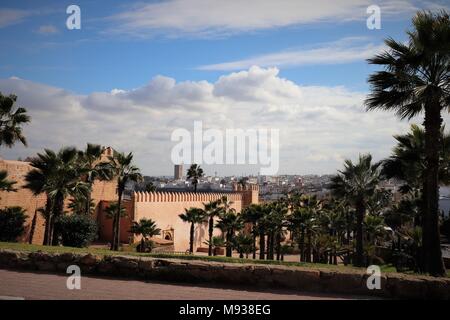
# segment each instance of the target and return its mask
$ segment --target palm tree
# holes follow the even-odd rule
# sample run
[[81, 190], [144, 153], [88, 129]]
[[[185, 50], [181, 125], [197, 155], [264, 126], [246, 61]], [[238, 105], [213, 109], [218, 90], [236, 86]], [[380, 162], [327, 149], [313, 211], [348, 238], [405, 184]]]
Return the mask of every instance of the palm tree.
[[232, 254], [233, 244], [235, 233], [243, 228], [243, 223], [239, 216], [236, 213], [234, 209], [227, 210], [221, 215], [216, 227], [220, 229], [225, 234], [226, 244], [226, 256], [231, 258]]
[[205, 212], [203, 209], [199, 208], [193, 208], [193, 207], [189, 209], [185, 209], [185, 213], [181, 214], [179, 214], [179, 217], [185, 222], [191, 223], [190, 231], [190, 235], [189, 252], [192, 254], [194, 251], [194, 238], [195, 224], [200, 224], [204, 222], [205, 222]]
[[154, 182], [149, 181], [151, 182], [148, 182], [145, 186], [145, 192], [155, 192], [156, 190], [156, 186], [152, 183]]
[[33, 158], [29, 164], [35, 168], [28, 172], [25, 178], [26, 183], [24, 187], [29, 189], [35, 194], [46, 193], [47, 197], [46, 210], [46, 233], [45, 242], [48, 246], [53, 243], [53, 232], [55, 219], [64, 213], [64, 200], [68, 197], [86, 197], [90, 190], [89, 185], [80, 180], [84, 173], [78, 164], [78, 151], [74, 148], [63, 148], [57, 153], [47, 149], [42, 154], [38, 153], [37, 157]]
[[248, 259], [248, 255], [253, 251], [253, 246], [254, 244], [252, 236], [249, 235], [242, 232], [241, 232], [235, 237], [234, 241], [234, 245], [239, 254], [239, 258], [244, 258], [244, 254], [247, 259]]
[[113, 222], [113, 240], [111, 246], [111, 250], [119, 251], [120, 241], [120, 214], [122, 206], [122, 200], [124, 191], [126, 186], [128, 182], [140, 182], [143, 178], [138, 168], [132, 164], [133, 156], [131, 152], [127, 155], [123, 154], [125, 153], [114, 152], [113, 156], [109, 156], [109, 166], [108, 170], [111, 172], [111, 176], [117, 178], [117, 185], [118, 201], [117, 211], [114, 217]]
[[[114, 219], [117, 213], [119, 207], [117, 202], [111, 202], [105, 210], [105, 212], [106, 218], [110, 219]], [[122, 205], [120, 208], [120, 217], [122, 218], [127, 216], [127, 214], [126, 210]]]
[[89, 214], [89, 215], [93, 213], [95, 206], [94, 202], [91, 198], [89, 201], [89, 210], [90, 211], [86, 212], [87, 208], [86, 209], [87, 203], [87, 199], [83, 196], [76, 196], [76, 197], [69, 199], [68, 209], [70, 209], [72, 213], [79, 214], [79, 215], [84, 214]]
[[263, 211], [261, 207], [261, 205], [255, 204], [251, 204], [242, 211], [241, 216], [244, 222], [246, 223], [250, 223], [252, 227], [251, 234], [252, 234], [253, 248], [253, 259], [256, 259], [256, 239], [258, 235], [258, 224], [263, 215]]
[[374, 194], [380, 179], [380, 163], [373, 164], [371, 154], [360, 155], [358, 163], [354, 164], [351, 160], [345, 160], [344, 165], [344, 170], [340, 171], [337, 175], [332, 178], [331, 188], [335, 196], [347, 199], [354, 207], [356, 211], [356, 252], [354, 262], [355, 265], [360, 267], [364, 265], [364, 259], [363, 255], [364, 251], [363, 240], [363, 223], [369, 199]]
[[192, 180], [192, 183], [194, 187], [194, 192], [197, 192], [197, 186], [200, 178], [204, 176], [203, 170], [200, 166], [196, 164], [192, 164], [188, 170], [187, 173], [187, 180]]
[[1, 170], [0, 173], [0, 191], [13, 192], [17, 191], [14, 187], [15, 181], [9, 180], [7, 178], [8, 174], [7, 171], [3, 170]]
[[140, 222], [133, 221], [133, 223], [130, 229], [130, 232], [136, 235], [142, 235], [140, 246], [140, 252], [145, 252], [145, 244], [149, 237], [150, 238], [154, 236], [159, 235], [160, 235], [161, 229], [157, 228], [156, 223], [151, 219], [150, 219], [143, 218], [138, 221]]
[[221, 206], [221, 201], [220, 199], [215, 201], [211, 201], [208, 203], [204, 204], [204, 209], [205, 215], [208, 220], [208, 256], [212, 256], [213, 254], [213, 242], [212, 237], [213, 239], [214, 223], [214, 218], [219, 217], [223, 209]]
[[242, 189], [245, 189], [248, 183], [249, 178], [247, 177], [243, 177], [241, 178], [240, 178], [238, 183], [239, 183], [240, 186], [241, 184]]
[[[100, 145], [88, 143], [84, 151], [79, 151], [79, 159], [80, 165], [83, 169], [84, 176], [83, 179], [89, 186], [91, 190], [95, 180], [109, 180], [113, 177], [110, 176], [111, 173], [107, 166], [105, 162], [100, 162], [103, 151], [103, 149]], [[91, 193], [90, 191], [85, 199], [81, 198], [80, 201], [84, 201], [84, 214], [90, 214], [92, 209], [91, 208], [92, 201], [91, 197]]]
[[441, 111], [450, 108], [450, 79], [449, 75], [450, 53], [450, 18], [448, 12], [442, 11], [438, 13], [424, 12], [418, 12], [412, 21], [414, 29], [408, 32], [408, 43], [398, 42], [391, 38], [384, 41], [389, 49], [369, 60], [371, 64], [383, 66], [385, 70], [373, 73], [369, 78], [371, 93], [366, 100], [367, 110], [379, 109], [393, 111], [401, 118], [410, 119], [424, 111], [426, 168], [424, 173], [423, 190], [424, 221], [423, 225], [424, 267], [425, 271], [433, 275], [445, 275], [445, 269], [442, 258], [438, 219], [439, 179], [439, 161], [440, 129], [442, 122]]
[[[414, 216], [414, 224], [417, 226], [422, 226], [423, 207], [421, 200], [423, 193], [423, 184], [425, 173], [426, 164], [425, 143], [425, 131], [421, 126], [413, 124], [410, 130], [407, 134], [393, 136], [397, 141], [397, 145], [393, 148], [392, 155], [387, 159], [383, 161], [383, 168], [382, 173], [388, 178], [396, 178], [405, 182], [400, 189], [404, 196], [415, 203], [421, 214]], [[446, 185], [450, 183], [450, 134], [445, 132], [445, 127], [441, 126], [441, 146], [439, 149], [439, 184]]]
[[27, 109], [20, 107], [14, 110], [14, 104], [17, 100], [17, 96], [13, 95], [5, 96], [0, 93], [0, 146], [5, 145], [8, 147], [12, 147], [15, 143], [15, 142], [20, 141], [23, 145], [27, 146], [27, 142], [25, 137], [22, 132], [22, 125], [30, 122], [30, 118], [27, 114]]
[[[425, 130], [420, 125], [412, 124], [408, 133], [403, 135], [395, 135], [394, 137], [398, 144], [393, 148], [392, 155], [387, 159], [383, 161], [383, 168], [382, 173], [388, 178], [397, 178], [405, 182], [401, 189], [403, 193], [414, 192], [420, 192], [423, 186], [424, 176], [426, 165], [425, 138]], [[445, 125], [440, 128], [439, 167], [439, 183], [445, 185], [450, 183], [450, 134], [445, 132]]]

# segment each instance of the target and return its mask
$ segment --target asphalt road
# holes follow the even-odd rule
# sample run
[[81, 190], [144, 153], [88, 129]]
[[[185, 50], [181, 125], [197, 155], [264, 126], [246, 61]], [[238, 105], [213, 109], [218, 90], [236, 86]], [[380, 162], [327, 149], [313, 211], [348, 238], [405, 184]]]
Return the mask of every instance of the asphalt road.
[[192, 285], [175, 283], [148, 282], [126, 279], [87, 277], [81, 277], [81, 290], [68, 290], [66, 284], [68, 276], [62, 275], [4, 270], [0, 269], [0, 299], [56, 299], [65, 300], [88, 299], [103, 300], [107, 299], [160, 300], [208, 300], [213, 299], [240, 300], [244, 299], [257, 300], [310, 300], [333, 299], [351, 299], [356, 297], [333, 295], [320, 295], [283, 290], [258, 290], [233, 287]]

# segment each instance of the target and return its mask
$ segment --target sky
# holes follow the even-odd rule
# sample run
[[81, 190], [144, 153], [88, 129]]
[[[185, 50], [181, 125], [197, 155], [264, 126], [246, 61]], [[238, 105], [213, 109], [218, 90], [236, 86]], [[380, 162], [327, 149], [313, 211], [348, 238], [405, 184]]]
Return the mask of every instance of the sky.
[[[182, 128], [192, 131], [195, 121], [202, 121], [204, 128], [279, 129], [280, 135], [279, 174], [324, 174], [337, 172], [346, 158], [355, 160], [360, 153], [371, 153], [377, 161], [388, 156], [395, 143], [392, 136], [408, 131], [409, 123], [385, 112], [366, 112], [363, 103], [369, 89], [367, 78], [376, 68], [367, 64], [366, 60], [385, 49], [383, 39], [391, 37], [399, 41], [407, 41], [405, 31], [411, 28], [411, 18], [418, 9], [438, 10], [450, 8], [447, 1], [391, 0], [377, 1], [355, 0], [328, 1], [278, 0], [229, 0], [107, 1], [4, 1], [0, 1], [0, 93], [18, 95], [18, 105], [26, 107], [33, 120], [23, 129], [30, 145], [0, 150], [1, 157], [8, 159], [26, 158], [48, 148], [56, 150], [64, 146], [84, 147], [87, 142], [96, 143], [134, 154], [136, 163], [146, 175], [173, 175], [171, 151], [176, 143], [170, 139], [173, 131]], [[258, 174], [259, 165], [203, 165], [207, 174], [230, 175]], [[81, 29], [70, 30], [65, 26], [69, 15], [66, 10], [70, 4], [77, 4], [81, 11]], [[366, 21], [370, 14], [366, 9], [373, 4], [380, 7], [381, 29], [368, 29]], [[420, 117], [410, 122], [422, 123]]]

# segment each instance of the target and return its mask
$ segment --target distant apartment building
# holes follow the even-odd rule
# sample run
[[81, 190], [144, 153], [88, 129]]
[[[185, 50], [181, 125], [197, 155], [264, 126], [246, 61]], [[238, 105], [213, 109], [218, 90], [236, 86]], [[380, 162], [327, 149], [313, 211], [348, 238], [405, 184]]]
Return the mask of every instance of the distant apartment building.
[[174, 168], [174, 179], [177, 180], [182, 180], [183, 176], [183, 165], [175, 165]]

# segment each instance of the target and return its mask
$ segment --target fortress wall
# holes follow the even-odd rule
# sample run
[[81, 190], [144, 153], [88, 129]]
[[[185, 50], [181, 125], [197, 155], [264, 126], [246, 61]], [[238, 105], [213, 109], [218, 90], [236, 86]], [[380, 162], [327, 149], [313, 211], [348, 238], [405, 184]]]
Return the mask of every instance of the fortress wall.
[[[45, 225], [45, 220], [40, 213], [37, 212], [37, 209], [45, 207], [46, 201], [46, 194], [41, 194], [35, 197], [30, 190], [23, 188], [26, 174], [34, 168], [28, 162], [11, 160], [6, 160], [0, 159], [0, 170], [6, 170], [8, 173], [8, 179], [18, 182], [13, 186], [18, 190], [15, 192], [0, 192], [0, 208], [15, 206], [19, 206], [25, 209], [28, 215], [25, 226], [25, 234], [18, 240], [21, 242], [26, 242], [30, 241], [33, 217], [36, 217], [34, 232], [31, 241], [34, 244], [43, 244]], [[96, 218], [99, 211], [98, 205], [101, 200], [109, 200], [113, 201], [117, 199], [116, 188], [116, 181], [96, 181], [93, 186], [92, 194], [92, 198], [95, 205], [94, 218]], [[70, 200], [66, 199], [66, 207]]]
[[21, 242], [27, 242], [30, 240], [30, 236], [33, 217], [36, 216], [35, 229], [33, 236], [32, 243], [38, 244], [42, 244], [44, 236], [45, 220], [40, 213], [37, 213], [37, 209], [45, 206], [46, 200], [45, 195], [34, 196], [30, 190], [21, 188], [25, 183], [24, 177], [32, 168], [28, 162], [6, 160], [0, 159], [0, 170], [6, 170], [8, 174], [7, 180], [12, 180], [18, 182], [13, 186], [18, 190], [15, 192], [0, 192], [0, 208], [19, 206], [26, 210], [27, 218], [25, 226], [25, 231], [22, 237], [18, 240]]
[[[185, 212], [185, 210], [193, 207], [204, 208], [204, 203], [216, 200], [224, 196], [228, 196], [229, 200], [234, 203], [230, 206], [240, 213], [243, 207], [242, 194], [238, 193], [197, 193], [197, 194], [185, 192], [161, 192], [145, 193], [137, 192], [134, 198], [134, 220], [137, 221], [142, 218], [150, 218], [155, 221], [158, 227], [163, 231], [173, 230], [174, 251], [185, 251], [189, 249], [189, 245], [190, 223], [183, 222], [178, 215]], [[208, 247], [204, 242], [208, 239], [208, 223], [201, 225], [196, 225], [194, 237], [194, 250], [199, 247]], [[220, 235], [220, 231], [216, 227], [213, 234], [216, 236]]]

